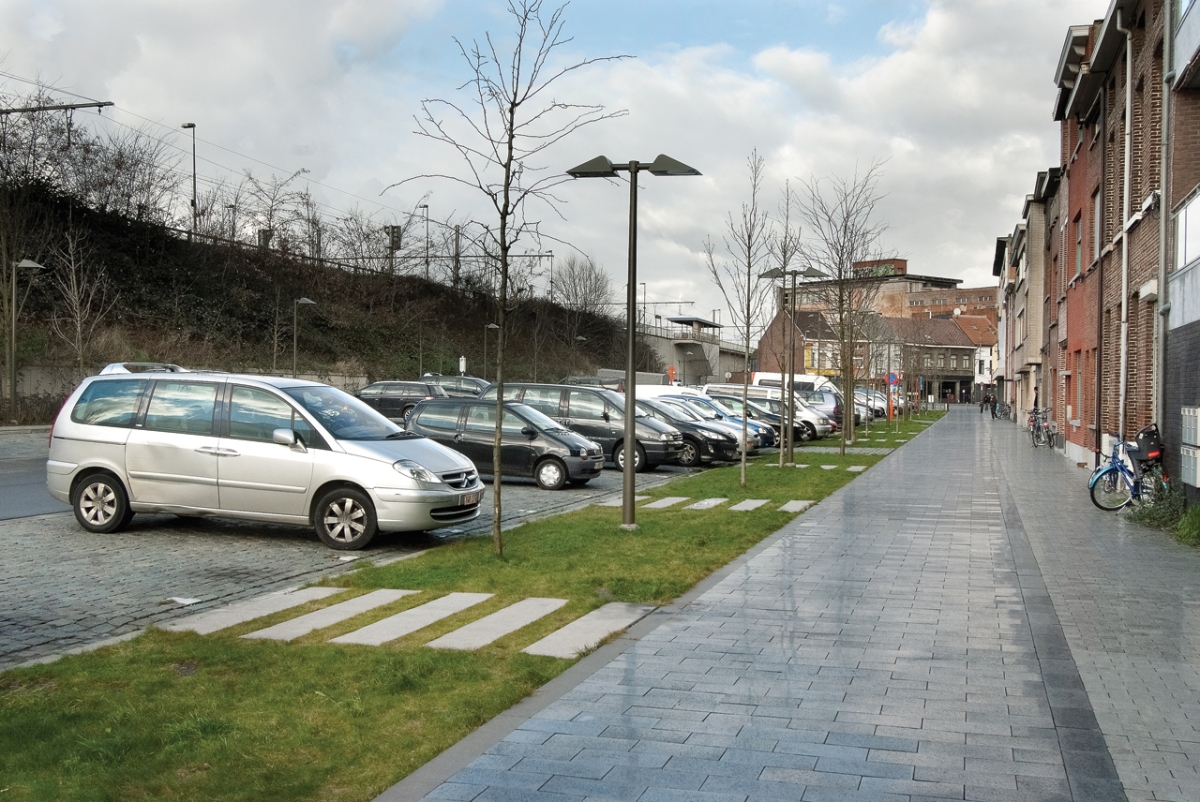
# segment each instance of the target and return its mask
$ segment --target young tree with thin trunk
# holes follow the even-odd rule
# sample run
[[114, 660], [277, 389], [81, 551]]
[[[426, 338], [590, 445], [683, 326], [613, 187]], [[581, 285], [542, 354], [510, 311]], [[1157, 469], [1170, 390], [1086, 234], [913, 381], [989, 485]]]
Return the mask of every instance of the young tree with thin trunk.
[[54, 273], [51, 281], [61, 297], [50, 320], [52, 330], [72, 348], [80, 379], [84, 373], [84, 357], [87, 346], [96, 329], [117, 302], [118, 294], [112, 287], [104, 264], [98, 260], [95, 250], [87, 241], [85, 234], [71, 224], [51, 251]]
[[841, 429], [841, 452], [844, 456], [847, 441], [853, 439], [854, 415], [855, 359], [862, 336], [862, 322], [871, 308], [881, 282], [875, 274], [856, 265], [880, 257], [879, 244], [886, 225], [875, 219], [876, 207], [882, 197], [877, 190], [882, 165], [876, 161], [864, 172], [845, 177], [812, 178], [802, 184], [799, 210], [807, 229], [805, 252], [810, 265], [829, 277], [806, 286], [806, 292], [820, 298], [826, 318], [836, 336], [836, 361], [841, 373], [843, 401], [843, 425]]
[[483, 250], [494, 257], [498, 275], [498, 299], [496, 368], [497, 402], [493, 457], [493, 543], [496, 556], [504, 555], [501, 528], [501, 446], [510, 262], [514, 247], [523, 239], [536, 244], [540, 233], [530, 205], [540, 204], [554, 210], [553, 188], [569, 178], [560, 172], [535, 163], [550, 148], [581, 128], [626, 113], [606, 111], [603, 106], [570, 103], [556, 100], [551, 94], [559, 80], [589, 65], [624, 58], [617, 56], [562, 62], [559, 57], [573, 39], [563, 36], [563, 16], [566, 6], [543, 10], [543, 0], [509, 0], [508, 11], [515, 26], [515, 38], [505, 49], [489, 34], [469, 47], [455, 39], [471, 77], [459, 88], [465, 94], [463, 100], [429, 99], [422, 101], [416, 134], [453, 148], [464, 166], [461, 174], [436, 173], [417, 176], [398, 183], [431, 178], [450, 180], [480, 192], [490, 204], [490, 224], [484, 226], [486, 243]]
[[[769, 216], [759, 205], [765, 160], [754, 150], [747, 160], [750, 177], [750, 199], [742, 204], [740, 214], [736, 219], [732, 213], [728, 215], [723, 243], [727, 257], [718, 259], [714, 245], [710, 240], [705, 243], [706, 260], [711, 276], [724, 297], [734, 323], [743, 339], [744, 357], [742, 400], [743, 410], [747, 409], [751, 344], [754, 333], [763, 329], [773, 283], [760, 277], [766, 266], [773, 229]], [[746, 482], [747, 449], [743, 447], [741, 455], [740, 482], [744, 488]], [[743, 412], [742, 435], [743, 445], [748, 441], [748, 415]]]

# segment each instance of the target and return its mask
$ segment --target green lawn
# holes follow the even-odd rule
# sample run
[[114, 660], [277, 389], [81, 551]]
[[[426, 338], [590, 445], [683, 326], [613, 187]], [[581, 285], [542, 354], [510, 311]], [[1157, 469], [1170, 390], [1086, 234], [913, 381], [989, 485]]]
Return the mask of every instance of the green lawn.
[[[379, 567], [368, 564], [327, 584], [346, 588], [346, 593], [208, 636], [153, 630], [127, 643], [0, 675], [0, 796], [1, 800], [368, 800], [567, 668], [573, 661], [524, 655], [519, 650], [567, 622], [610, 601], [666, 604], [795, 517], [776, 508], [792, 498], [818, 501], [857, 476], [845, 467], [876, 464], [879, 456], [812, 454], [809, 468], [773, 467], [774, 455], [760, 457], [749, 466], [747, 487], [739, 486], [737, 465], [707, 470], [646, 492], [653, 498], [673, 496], [771, 499], [771, 504], [751, 512], [638, 509], [638, 531], [620, 531], [620, 509], [596, 507], [527, 524], [506, 533], [506, 558], [496, 560], [487, 537], [459, 541], [411, 559]], [[455, 590], [494, 593], [485, 603], [382, 647], [332, 646], [327, 639]], [[445, 652], [424, 647], [430, 640], [496, 609], [531, 596], [566, 598], [570, 602], [553, 614], [474, 653]], [[422, 591], [386, 607], [287, 644], [240, 639], [236, 636], [376, 588], [402, 588]]]

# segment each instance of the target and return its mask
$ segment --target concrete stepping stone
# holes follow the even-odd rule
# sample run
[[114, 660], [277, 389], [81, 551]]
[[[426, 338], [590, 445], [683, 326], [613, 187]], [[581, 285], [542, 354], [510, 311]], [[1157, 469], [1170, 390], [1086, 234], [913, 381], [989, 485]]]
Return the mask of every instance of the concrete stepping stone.
[[642, 509], [664, 509], [684, 501], [688, 501], [688, 497], [666, 497], [650, 503], [643, 506]]
[[768, 503], [770, 499], [748, 499], [742, 501], [735, 505], [729, 508], [732, 511], [748, 511], [756, 509]]
[[779, 510], [783, 512], [799, 512], [803, 511], [812, 505], [814, 501], [808, 500], [792, 500], [783, 505]]
[[[618, 498], [596, 503], [595, 506], [608, 507], [621, 507], [623, 502], [619, 496]], [[638, 495], [634, 495], [634, 501], [635, 503], [643, 501], [649, 498], [648, 496]]]
[[567, 603], [567, 599], [541, 598], [528, 598], [482, 618], [431, 642], [427, 645], [434, 648], [465, 650], [479, 649], [510, 633], [522, 628], [558, 609]]
[[443, 597], [384, 619], [357, 630], [332, 639], [330, 643], [373, 645], [379, 645], [399, 638], [428, 626], [440, 620], [484, 601], [494, 595], [486, 593], [450, 593]]
[[839, 466], [833, 465], [821, 465], [820, 467], [825, 470], [832, 470]]
[[867, 466], [850, 466], [846, 469], [850, 472], [860, 472], [865, 471]]
[[335, 594], [345, 592], [345, 588], [312, 587], [279, 594], [275, 594], [254, 598], [219, 609], [196, 614], [165, 624], [161, 628], [170, 631], [190, 631], [205, 635], [248, 621], [285, 610]]
[[808, 464], [796, 464], [795, 467], [799, 469], [806, 468], [810, 467], [810, 465]]
[[522, 650], [524, 653], [570, 659], [591, 648], [613, 633], [625, 629], [654, 610], [654, 606], [614, 602], [597, 609], [578, 619]]
[[420, 592], [411, 590], [380, 589], [270, 627], [243, 635], [246, 639], [268, 639], [284, 641], [290, 641], [314, 631], [328, 627], [380, 606], [391, 603], [405, 596]]
[[694, 503], [683, 508], [687, 510], [705, 510], [713, 508], [729, 500], [726, 498], [709, 498]]

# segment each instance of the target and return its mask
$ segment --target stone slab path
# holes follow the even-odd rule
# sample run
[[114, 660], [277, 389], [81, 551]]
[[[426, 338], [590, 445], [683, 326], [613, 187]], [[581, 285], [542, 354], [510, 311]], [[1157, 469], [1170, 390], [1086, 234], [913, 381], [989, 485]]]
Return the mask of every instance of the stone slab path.
[[567, 599], [541, 598], [534, 597], [523, 600], [476, 621], [466, 625], [429, 643], [428, 647], [461, 650], [472, 650], [481, 648], [536, 621], [567, 604]]
[[419, 591], [406, 590], [380, 589], [281, 623], [243, 635], [242, 638], [290, 641], [308, 634], [314, 631], [331, 626], [368, 611], [393, 602]]
[[410, 634], [445, 618], [491, 598], [492, 594], [482, 593], [451, 593], [440, 598], [381, 620], [360, 629], [332, 639], [330, 643], [368, 645], [377, 646]]
[[686, 497], [676, 497], [670, 496], [652, 502], [643, 506], [642, 509], [666, 509], [689, 499]]
[[345, 588], [311, 587], [284, 593], [263, 596], [237, 603], [223, 608], [194, 615], [163, 624], [162, 628], [171, 631], [191, 631], [203, 635], [208, 634], [261, 617], [289, 609], [345, 591]]
[[768, 499], [746, 499], [728, 508], [732, 511], [749, 511], [757, 509], [770, 502]]
[[707, 510], [718, 506], [729, 500], [726, 498], [709, 498], [694, 503], [683, 508], [689, 510]]
[[527, 654], [564, 658], [573, 658], [593, 647], [614, 632], [625, 629], [654, 610], [653, 606], [613, 602], [587, 614], [522, 650]]
[[[492, 800], [809, 800], [1026, 802], [1200, 800], [1200, 553], [1090, 506], [1085, 474], [1048, 449], [1030, 449], [1022, 428], [959, 409], [872, 468], [872, 480], [848, 484], [797, 518], [679, 611], [583, 679], [436, 786], [425, 799]], [[379, 798], [410, 800], [402, 782]]]

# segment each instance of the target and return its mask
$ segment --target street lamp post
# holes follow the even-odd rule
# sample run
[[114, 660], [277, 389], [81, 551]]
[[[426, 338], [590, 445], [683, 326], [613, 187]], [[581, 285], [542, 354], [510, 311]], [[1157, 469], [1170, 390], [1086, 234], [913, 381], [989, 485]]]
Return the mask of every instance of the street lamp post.
[[10, 393], [10, 406], [11, 420], [14, 425], [18, 422], [17, 379], [16, 335], [18, 310], [17, 291], [17, 273], [22, 268], [37, 270], [44, 269], [42, 265], [32, 260], [24, 259], [12, 266], [11, 277], [10, 299], [11, 325], [9, 343]]
[[188, 122], [181, 125], [181, 129], [190, 129], [192, 137], [192, 196], [191, 200], [192, 216], [191, 234], [194, 238], [196, 231], [198, 213], [197, 196], [196, 157], [196, 136], [195, 132], [196, 126], [193, 122]]
[[499, 330], [499, 326], [494, 323], [489, 323], [484, 327], [483, 348], [483, 353], [482, 378], [486, 380], [488, 368], [487, 361], [488, 339], [488, 330]]
[[293, 378], [298, 378], [297, 362], [298, 340], [298, 305], [315, 305], [316, 302], [304, 297], [294, 300], [293, 309]]
[[428, 204], [421, 204], [417, 207], [424, 210], [425, 238], [424, 271], [425, 280], [428, 280], [430, 276], [430, 242], [429, 219], [429, 208]]
[[615, 178], [619, 170], [629, 172], [630, 195], [626, 325], [627, 341], [625, 391], [625, 428], [623, 445], [624, 453], [622, 505], [622, 529], [636, 529], [634, 506], [634, 472], [636, 457], [636, 433], [635, 429], [636, 397], [635, 385], [636, 375], [636, 307], [637, 179], [639, 171], [645, 170], [656, 176], [691, 176], [700, 175], [699, 171], [662, 154], [648, 165], [633, 160], [625, 164], [613, 164], [606, 156], [599, 156], [566, 172], [574, 178]]

